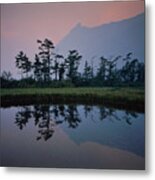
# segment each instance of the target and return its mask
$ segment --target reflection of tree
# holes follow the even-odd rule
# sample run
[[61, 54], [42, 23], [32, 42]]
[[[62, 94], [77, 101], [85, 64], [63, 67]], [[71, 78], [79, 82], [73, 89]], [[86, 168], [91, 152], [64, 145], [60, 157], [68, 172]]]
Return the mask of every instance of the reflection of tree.
[[134, 112], [125, 111], [125, 114], [123, 118], [125, 119], [127, 124], [132, 125], [132, 120], [133, 118], [137, 118], [139, 116]]
[[58, 106], [57, 105], [53, 105], [53, 113], [55, 118], [58, 118], [59, 117], [59, 113]]
[[66, 111], [65, 120], [66, 121], [68, 122], [69, 126], [69, 127], [74, 128], [76, 128], [81, 121], [79, 118], [79, 115], [76, 105], [69, 105]]
[[[38, 140], [43, 138], [46, 141], [47, 140], [51, 137], [53, 136], [54, 130], [54, 120], [51, 118], [50, 113], [50, 106], [48, 105], [42, 105], [44, 106], [40, 106], [40, 110], [39, 114], [41, 114], [41, 116], [39, 120], [38, 127], [39, 128], [38, 133], [41, 134], [37, 137], [37, 141]], [[35, 120], [36, 123], [36, 118], [34, 115]], [[36, 114], [34, 113], [35, 116]], [[38, 119], [38, 116], [37, 117]]]
[[41, 107], [38, 105], [34, 105], [34, 109], [33, 116], [35, 121], [35, 125], [39, 125], [38, 124], [40, 120], [41, 117], [42, 119], [42, 114]]
[[[119, 112], [117, 112], [119, 111], [113, 108], [107, 108], [103, 106], [98, 106], [100, 116], [99, 117], [100, 121], [108, 120], [113, 122], [118, 121], [125, 120], [128, 125], [132, 125], [132, 120], [137, 118], [138, 117], [137, 113], [133, 112], [125, 111], [123, 111], [123, 115], [121, 116]], [[94, 115], [93, 106], [84, 105], [86, 106], [84, 106], [84, 110], [85, 118], [89, 117], [88, 116], [88, 114], [91, 114], [91, 118], [94, 122]]]
[[100, 109], [100, 119], [101, 121], [107, 119], [113, 122], [116, 120], [119, 121], [122, 119], [119, 117], [119, 114], [118, 116], [116, 110], [112, 108], [107, 108], [103, 107], [101, 108]]
[[37, 128], [38, 126], [38, 133], [37, 140], [44, 139], [45, 141], [52, 137], [54, 132], [54, 126], [55, 126], [64, 122], [67, 122], [70, 128], [76, 128], [81, 121], [79, 118], [79, 114], [76, 105], [69, 105], [65, 107], [64, 105], [52, 105], [54, 106], [46, 105], [34, 105], [34, 107], [26, 107], [28, 106], [22, 107], [22, 109], [16, 113], [16, 119], [15, 123], [16, 123], [20, 130], [22, 130], [27, 123], [28, 123], [31, 118], [34, 118], [34, 124]]
[[18, 127], [22, 130], [24, 126], [27, 126], [25, 125], [29, 122], [28, 121], [31, 117], [31, 109], [28, 107], [22, 107], [22, 109], [21, 110], [17, 112], [15, 119], [15, 125], [16, 123]]
[[[77, 105], [55, 105], [49, 106], [51, 105], [35, 105], [30, 107], [26, 106], [21, 108], [16, 114], [15, 120], [15, 124], [19, 127], [20, 130], [24, 130], [23, 129], [29, 121], [31, 119], [35, 120], [34, 121], [34, 125], [38, 128], [38, 135], [36, 139], [38, 140], [42, 139], [46, 141], [53, 136], [55, 130], [55, 126], [56, 126], [63, 123], [67, 123], [69, 127], [74, 129], [78, 127], [78, 126], [81, 121], [82, 116], [81, 118], [79, 111], [80, 109], [77, 108]], [[108, 120], [112, 121], [112, 122], [125, 120], [125, 121], [128, 125], [132, 125], [132, 120], [138, 117], [138, 115], [134, 112], [125, 111], [121, 112], [112, 108], [107, 108], [103, 106], [98, 106], [96, 109], [94, 106], [85, 105], [83, 108], [85, 118], [88, 119], [88, 118], [94, 121], [95, 119], [95, 122], [99, 120], [102, 121]], [[96, 112], [99, 113], [99, 119], [96, 118]]]
[[58, 107], [60, 115], [64, 117], [65, 117], [65, 109], [64, 105], [59, 105]]
[[38, 133], [41, 134], [37, 137], [37, 141], [38, 140], [42, 138], [46, 141], [53, 136], [54, 131], [53, 126], [54, 128], [54, 123], [48, 119], [46, 120], [44, 119], [43, 121], [39, 123], [39, 128]]
[[88, 105], [85, 105], [84, 108], [85, 117], [87, 118], [88, 117], [88, 113], [89, 115], [92, 110], [92, 106]]
[[117, 120], [118, 121], [125, 120], [128, 125], [132, 125], [132, 120], [138, 117], [138, 115], [134, 112], [125, 111], [123, 112], [123, 116], [121, 116], [119, 112], [112, 108], [99, 107], [101, 108], [99, 108], [100, 110], [100, 120], [109, 120], [113, 122]]

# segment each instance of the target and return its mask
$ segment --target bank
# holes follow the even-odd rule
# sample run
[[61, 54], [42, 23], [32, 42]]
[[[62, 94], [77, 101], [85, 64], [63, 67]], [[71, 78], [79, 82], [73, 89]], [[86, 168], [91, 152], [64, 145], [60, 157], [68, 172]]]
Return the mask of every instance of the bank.
[[1, 107], [17, 106], [21, 105], [42, 104], [76, 104], [102, 105], [115, 107], [116, 108], [127, 109], [137, 111], [144, 112], [145, 104], [145, 93], [144, 88], [114, 87], [107, 87], [103, 88], [29, 88], [7, 89], [1, 89], [1, 94], [0, 92], [1, 100]]

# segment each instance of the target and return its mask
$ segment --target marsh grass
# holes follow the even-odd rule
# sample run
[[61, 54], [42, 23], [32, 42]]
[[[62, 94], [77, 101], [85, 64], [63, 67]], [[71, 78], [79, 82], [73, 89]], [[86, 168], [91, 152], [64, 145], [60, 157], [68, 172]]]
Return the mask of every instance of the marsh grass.
[[79, 103], [86, 104], [104, 104], [127, 108], [136, 108], [137, 110], [144, 111], [144, 97], [145, 93], [143, 88], [126, 88], [128, 87], [122, 88], [116, 87], [114, 88], [107, 87], [103, 88], [28, 88], [20, 89], [22, 88], [16, 89], [1, 89], [1, 105], [4, 106], [20, 105], [31, 104], [40, 103], [38, 104], [47, 103], [75, 103], [81, 104]]

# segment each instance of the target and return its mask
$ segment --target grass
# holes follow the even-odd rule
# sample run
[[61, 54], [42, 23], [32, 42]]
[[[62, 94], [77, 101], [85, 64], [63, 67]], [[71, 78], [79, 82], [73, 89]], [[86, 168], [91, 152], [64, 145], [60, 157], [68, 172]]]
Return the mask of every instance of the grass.
[[108, 104], [115, 105], [130, 106], [139, 107], [144, 110], [144, 88], [130, 88], [126, 87], [122, 88], [115, 88], [109, 87], [107, 88], [41, 88], [9, 89], [1, 89], [1, 102], [2, 106], [9, 105], [27, 104], [42, 103], [80, 103], [99, 104]]

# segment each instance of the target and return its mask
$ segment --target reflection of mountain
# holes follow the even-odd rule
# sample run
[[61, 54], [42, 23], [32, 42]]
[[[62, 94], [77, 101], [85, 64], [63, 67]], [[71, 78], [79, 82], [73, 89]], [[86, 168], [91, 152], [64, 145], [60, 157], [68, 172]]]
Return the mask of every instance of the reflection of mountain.
[[52, 138], [56, 130], [56, 126], [60, 126], [77, 145], [88, 142], [94, 142], [111, 147], [129, 151], [139, 155], [144, 156], [144, 126], [143, 115], [131, 112], [125, 111], [119, 111], [115, 109], [102, 106], [96, 107], [98, 106], [78, 105], [36, 105], [32, 107], [28, 106], [22, 107], [16, 114], [15, 123], [19, 128], [21, 130], [25, 129], [32, 119], [34, 120], [34, 124], [37, 129], [38, 133], [36, 139], [41, 141], [41, 139], [46, 141]]
[[[78, 128], [74, 130], [70, 130], [70, 131], [63, 126], [64, 131], [68, 134], [71, 139], [79, 145], [86, 142], [94, 142], [111, 147], [129, 151], [130, 152], [134, 153], [141, 156], [144, 156], [144, 120], [143, 115], [138, 114], [134, 115], [124, 111], [120, 111], [114, 110], [111, 114], [107, 114], [105, 118], [101, 120], [100, 117], [101, 115], [96, 108], [93, 108], [92, 112], [90, 112], [89, 116], [86, 118], [82, 109], [79, 113], [81, 115], [82, 119], [82, 123]], [[126, 120], [130, 119], [133, 125], [129, 125]], [[98, 120], [100, 119], [101, 121]]]
[[[33, 106], [22, 108], [20, 107], [2, 108], [1, 113], [1, 126], [2, 124], [1, 134], [3, 138], [1, 140], [1, 166], [10, 166], [21, 167], [26, 166], [33, 167], [74, 168], [103, 168], [114, 169], [112, 168], [121, 169], [144, 169], [145, 159], [132, 153], [108, 146], [102, 145], [96, 142], [86, 142], [78, 144], [68, 136], [68, 131], [72, 131], [69, 127], [67, 133], [62, 130], [65, 128], [56, 127], [54, 135], [46, 142], [42, 140], [38, 142], [33, 139], [36, 137], [37, 133], [34, 123], [37, 124], [40, 116], [41, 111], [36, 107], [30, 108]], [[18, 112], [18, 119], [21, 115], [23, 118], [23, 113], [28, 114], [24, 117], [28, 118], [30, 113], [33, 117], [33, 113], [35, 113], [35, 122], [33, 118], [29, 119], [28, 124], [24, 125], [24, 129], [22, 132], [16, 128], [18, 127], [12, 124], [12, 119]], [[77, 128], [73, 130], [76, 134], [76, 130], [84, 123], [82, 122]], [[47, 108], [42, 106], [44, 112], [46, 112]], [[61, 113], [63, 113], [63, 107], [61, 107]]]
[[[61, 53], [66, 54], [67, 51], [71, 49], [76, 49], [83, 55], [83, 59], [86, 60], [90, 61], [94, 56], [99, 57], [103, 55], [104, 55], [108, 57], [115, 55], [114, 56], [120, 55], [118, 54], [124, 55], [129, 52], [133, 52], [133, 53], [139, 60], [144, 61], [144, 14], [141, 14], [137, 16], [132, 18], [117, 22], [108, 24], [104, 24], [100, 26], [92, 28], [84, 27], [79, 24], [71, 30], [67, 36], [57, 45], [58, 51]], [[95, 61], [99, 58], [96, 58], [95, 60]]]

